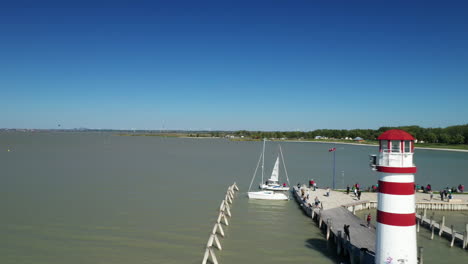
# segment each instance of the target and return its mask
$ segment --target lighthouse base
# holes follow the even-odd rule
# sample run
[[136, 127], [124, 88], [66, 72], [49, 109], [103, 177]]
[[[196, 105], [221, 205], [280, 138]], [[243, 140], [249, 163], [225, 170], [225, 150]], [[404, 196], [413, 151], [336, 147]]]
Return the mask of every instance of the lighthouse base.
[[394, 226], [377, 223], [377, 230], [376, 253], [375, 263], [378, 264], [417, 264], [417, 249], [416, 230], [416, 226]]

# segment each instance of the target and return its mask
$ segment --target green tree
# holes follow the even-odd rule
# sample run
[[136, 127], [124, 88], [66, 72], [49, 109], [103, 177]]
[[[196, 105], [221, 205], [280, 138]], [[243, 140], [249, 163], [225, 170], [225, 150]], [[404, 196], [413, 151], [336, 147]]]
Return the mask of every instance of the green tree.
[[463, 144], [465, 141], [464, 135], [463, 137], [461, 134], [456, 134], [456, 135], [452, 137], [451, 142], [451, 144]]

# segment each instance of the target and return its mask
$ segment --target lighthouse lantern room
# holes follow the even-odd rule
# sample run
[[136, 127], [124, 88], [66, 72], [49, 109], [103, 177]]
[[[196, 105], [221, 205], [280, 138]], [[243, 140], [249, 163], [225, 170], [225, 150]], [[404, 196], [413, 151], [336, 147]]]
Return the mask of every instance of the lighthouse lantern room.
[[378, 177], [379, 190], [378, 197], [377, 224], [376, 251], [375, 263], [417, 263], [416, 225], [415, 208], [414, 172], [416, 174], [416, 168], [413, 163], [414, 145], [414, 138], [408, 133], [402, 130], [394, 129], [382, 133], [378, 138], [379, 142], [379, 153], [378, 162], [375, 156], [372, 160], [372, 167], [379, 172]]
[[414, 143], [414, 138], [408, 133], [402, 130], [393, 129], [388, 131], [384, 133], [378, 137], [379, 143], [379, 153], [380, 151], [379, 160], [377, 166], [384, 167], [415, 167], [413, 163]]

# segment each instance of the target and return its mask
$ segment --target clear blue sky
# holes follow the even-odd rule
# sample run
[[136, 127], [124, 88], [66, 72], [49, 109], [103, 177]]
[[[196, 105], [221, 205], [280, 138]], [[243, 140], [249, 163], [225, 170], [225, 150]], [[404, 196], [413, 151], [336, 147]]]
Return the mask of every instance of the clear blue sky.
[[166, 129], [275, 130], [310, 130], [322, 128], [377, 128], [381, 126], [414, 125], [437, 127], [468, 123], [468, 1], [462, 1], [275, 1], [94, 1], [3, 1], [0, 10], [0, 128], [58, 128], [58, 123], [64, 128], [162, 129]]

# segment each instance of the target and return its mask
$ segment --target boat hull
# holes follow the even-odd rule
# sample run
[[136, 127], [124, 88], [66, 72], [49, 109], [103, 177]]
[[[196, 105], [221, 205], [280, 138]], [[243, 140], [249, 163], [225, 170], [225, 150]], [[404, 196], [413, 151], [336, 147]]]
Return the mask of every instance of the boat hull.
[[285, 194], [281, 193], [276, 193], [272, 191], [260, 191], [258, 192], [248, 192], [248, 195], [249, 199], [269, 200], [289, 200], [289, 199]]

